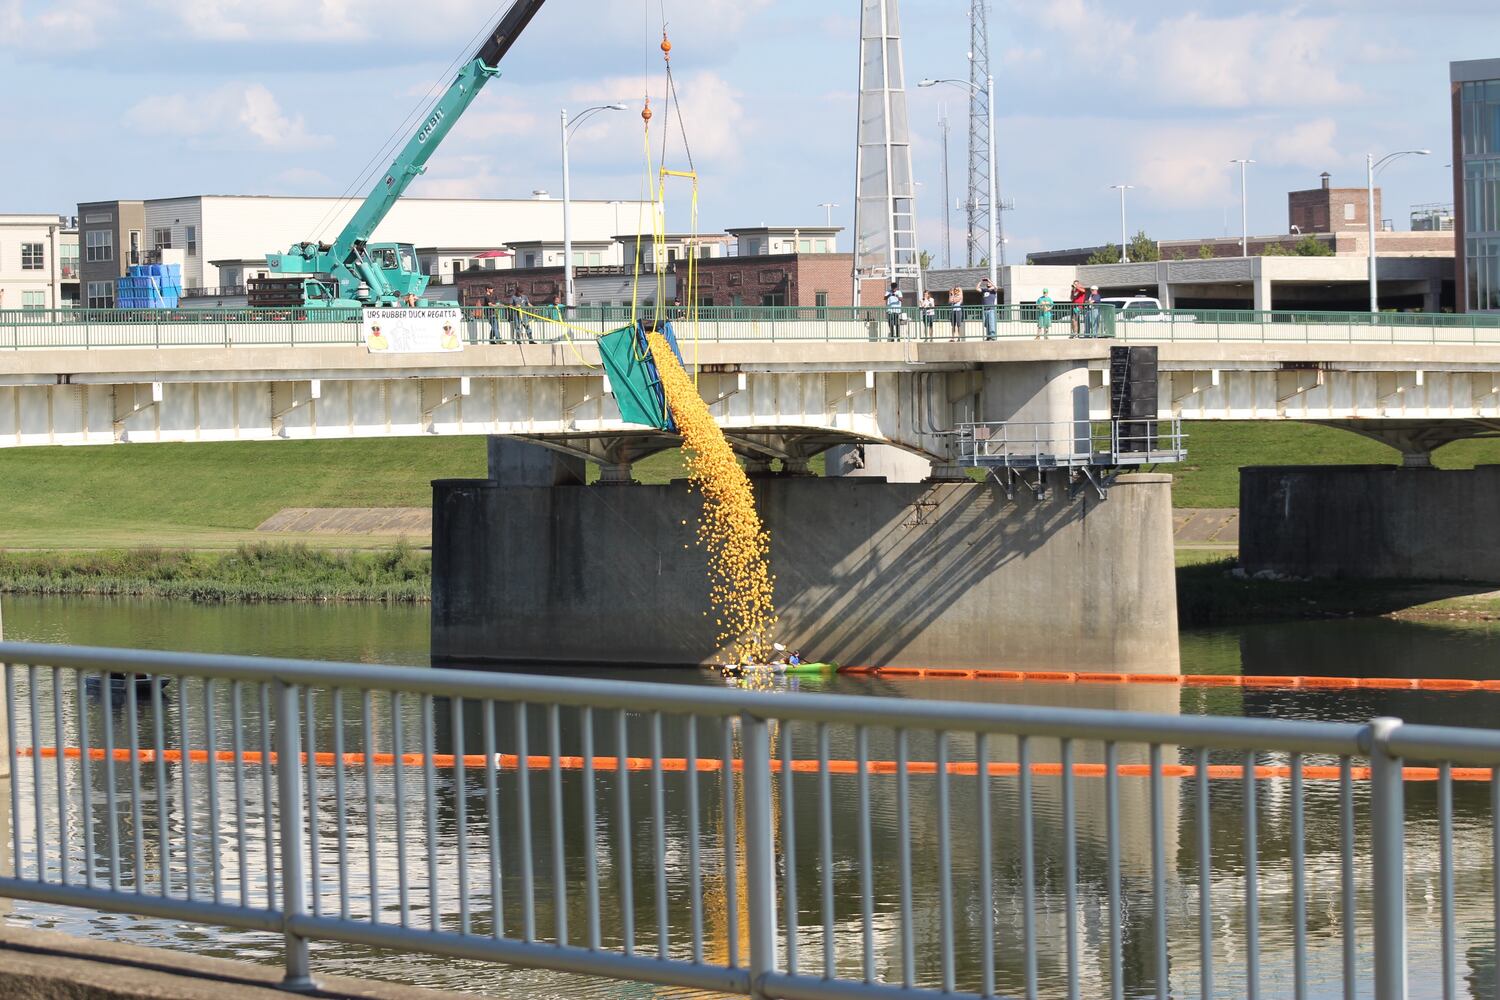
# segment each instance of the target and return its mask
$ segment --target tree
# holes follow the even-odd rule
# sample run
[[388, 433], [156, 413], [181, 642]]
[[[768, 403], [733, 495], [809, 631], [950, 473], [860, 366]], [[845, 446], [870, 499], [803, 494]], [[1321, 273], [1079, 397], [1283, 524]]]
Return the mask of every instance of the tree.
[[1289, 256], [1290, 253], [1284, 244], [1279, 241], [1266, 243], [1261, 250], [1261, 256]]
[[1096, 251], [1087, 258], [1086, 263], [1090, 265], [1120, 263], [1120, 257], [1118, 245], [1108, 244]]
[[1172, 259], [1180, 261], [1186, 259], [1186, 251], [1180, 248], [1175, 251]]
[[1294, 247], [1294, 253], [1299, 256], [1314, 257], [1333, 256], [1335, 251], [1312, 235], [1307, 235]]
[[1140, 230], [1130, 241], [1128, 257], [1131, 262], [1152, 262], [1160, 260], [1160, 252], [1158, 244], [1147, 235], [1144, 230]]
[[927, 270], [931, 265], [933, 259], [931, 253], [926, 251], [921, 251], [919, 255], [919, 265], [922, 270]]
[[1198, 250], [1197, 255], [1199, 259], [1213, 259], [1216, 255], [1213, 247], [1207, 244], [1201, 244]]

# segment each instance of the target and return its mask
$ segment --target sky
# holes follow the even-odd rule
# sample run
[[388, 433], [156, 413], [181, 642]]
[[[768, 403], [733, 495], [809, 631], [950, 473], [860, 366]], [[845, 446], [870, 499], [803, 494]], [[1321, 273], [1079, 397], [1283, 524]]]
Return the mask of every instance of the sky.
[[[1126, 2], [1122, 0], [995, 0], [990, 17], [990, 52], [996, 90], [999, 178], [1010, 261], [1036, 250], [1093, 245], [1119, 237], [1118, 183], [1128, 184], [1127, 225], [1160, 240], [1239, 234], [1239, 157], [1249, 157], [1247, 211], [1252, 235], [1287, 231], [1286, 191], [1317, 186], [1322, 170], [1339, 186], [1364, 186], [1365, 153], [1428, 147], [1433, 155], [1400, 159], [1381, 174], [1385, 215], [1404, 230], [1410, 204], [1452, 201], [1448, 61], [1500, 57], [1500, 5], [1491, 0], [1386, 0]], [[74, 212], [79, 201], [205, 194], [341, 195], [432, 91], [507, 3], [495, 0], [0, 0], [0, 128], [16, 145], [0, 161], [0, 212]], [[647, 171], [638, 109], [648, 93], [654, 110], [653, 156], [661, 156], [665, 85], [659, 41], [665, 16], [680, 112], [672, 111], [667, 165], [684, 168], [683, 132], [699, 177], [699, 228], [822, 224], [830, 201], [836, 225], [852, 224], [859, 0], [550, 0], [411, 190], [411, 196], [525, 197], [539, 187], [561, 196], [558, 112], [622, 100], [630, 111], [597, 113], [576, 131], [570, 147], [574, 198], [641, 198]], [[944, 264], [942, 114], [949, 116], [950, 199], [961, 201], [966, 181], [967, 93], [954, 87], [916, 88], [923, 77], [968, 77], [967, 0], [906, 0], [900, 5], [922, 246]], [[669, 189], [669, 226], [685, 230], [691, 219], [685, 181]], [[954, 211], [952, 254], [962, 264], [964, 220]]]

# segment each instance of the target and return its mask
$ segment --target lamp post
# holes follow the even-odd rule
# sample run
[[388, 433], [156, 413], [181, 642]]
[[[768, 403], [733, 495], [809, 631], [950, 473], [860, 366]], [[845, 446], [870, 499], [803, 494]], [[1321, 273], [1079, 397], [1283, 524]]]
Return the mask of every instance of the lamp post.
[[1240, 164], [1241, 172], [1242, 231], [1242, 257], [1248, 257], [1248, 224], [1246, 171], [1249, 164], [1256, 162], [1252, 159], [1240, 158], [1228, 162]]
[[[993, 75], [986, 77], [985, 91], [988, 122], [989, 212], [990, 217], [988, 266], [989, 280], [998, 289], [998, 263], [1000, 247], [1000, 208], [997, 191], [995, 144], [995, 119]], [[979, 88], [969, 82], [955, 79], [924, 79], [919, 82], [919, 87], [927, 88], [940, 84], [950, 84], [968, 89], [971, 94], [979, 94]]]
[[1367, 212], [1368, 234], [1368, 267], [1370, 310], [1372, 315], [1378, 313], [1377, 257], [1375, 243], [1375, 212], [1373, 196], [1374, 182], [1377, 172], [1390, 162], [1404, 155], [1430, 155], [1430, 149], [1417, 149], [1392, 152], [1377, 160], [1373, 153], [1367, 153]]
[[1114, 184], [1110, 188], [1119, 190], [1120, 194], [1121, 245], [1121, 253], [1120, 258], [1122, 263], [1128, 263], [1126, 214], [1125, 201], [1125, 192], [1134, 188], [1134, 185], [1124, 184]]
[[560, 129], [562, 149], [563, 191], [564, 267], [564, 300], [567, 308], [571, 309], [575, 305], [574, 272], [571, 233], [571, 217], [569, 151], [570, 133], [591, 114], [603, 110], [623, 111], [628, 109], [621, 102], [587, 108], [570, 123], [567, 110], [562, 108]]
[[841, 206], [836, 203], [819, 203], [818, 207], [821, 207], [825, 209], [827, 217], [827, 226], [832, 229], [832, 210]]

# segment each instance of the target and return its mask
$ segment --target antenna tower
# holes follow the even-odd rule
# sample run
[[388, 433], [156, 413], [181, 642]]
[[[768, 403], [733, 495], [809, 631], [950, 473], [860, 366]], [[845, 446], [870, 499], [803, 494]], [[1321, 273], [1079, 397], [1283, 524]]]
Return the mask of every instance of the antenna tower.
[[[990, 136], [987, 89], [989, 75], [988, 0], [970, 0], [970, 85], [968, 155], [968, 191], [965, 204], [967, 216], [967, 244], [966, 265], [975, 268], [987, 255], [989, 243], [989, 188]], [[1003, 263], [1004, 249], [997, 232], [1000, 259]]]

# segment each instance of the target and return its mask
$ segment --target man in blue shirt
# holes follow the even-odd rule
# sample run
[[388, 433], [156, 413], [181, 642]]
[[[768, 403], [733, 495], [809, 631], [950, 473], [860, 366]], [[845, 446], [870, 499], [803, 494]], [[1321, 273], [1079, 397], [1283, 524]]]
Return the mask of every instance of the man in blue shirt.
[[887, 317], [889, 338], [894, 341], [900, 340], [900, 327], [902, 315], [902, 293], [897, 283], [892, 282], [886, 296]]

